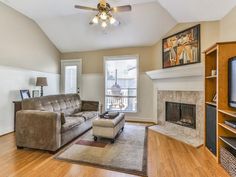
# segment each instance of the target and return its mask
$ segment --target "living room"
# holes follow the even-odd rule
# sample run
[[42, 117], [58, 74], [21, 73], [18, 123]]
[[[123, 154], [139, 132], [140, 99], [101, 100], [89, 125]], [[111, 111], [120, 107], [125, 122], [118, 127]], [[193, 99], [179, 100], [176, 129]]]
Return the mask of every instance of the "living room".
[[0, 116], [1, 167], [0, 176], [100, 176], [112, 176], [189, 177], [236, 176], [236, 104], [236, 68], [236, 2], [232, 0], [225, 1], [219, 0], [213, 2], [209, 0], [176, 1], [166, 0], [124, 0], [58, 1], [0, 0], [0, 27], [1, 31], [0, 54], [1, 91]]

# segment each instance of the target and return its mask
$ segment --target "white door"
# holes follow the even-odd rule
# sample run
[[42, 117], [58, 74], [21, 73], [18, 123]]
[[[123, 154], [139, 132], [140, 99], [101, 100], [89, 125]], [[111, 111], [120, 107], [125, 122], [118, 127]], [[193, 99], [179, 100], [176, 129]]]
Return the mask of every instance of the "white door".
[[61, 60], [61, 89], [62, 93], [66, 93], [64, 94], [71, 93], [77, 93], [81, 94], [81, 83], [82, 65], [82, 60], [80, 59], [76, 59], [78, 60]]

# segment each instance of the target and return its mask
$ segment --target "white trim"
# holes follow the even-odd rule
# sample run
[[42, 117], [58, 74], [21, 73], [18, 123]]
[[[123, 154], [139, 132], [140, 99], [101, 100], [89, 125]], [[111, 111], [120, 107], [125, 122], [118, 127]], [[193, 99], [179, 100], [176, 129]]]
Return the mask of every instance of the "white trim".
[[61, 62], [81, 62], [82, 64], [82, 59], [71, 59], [67, 60], [68, 59], [64, 60], [61, 60]]
[[127, 121], [133, 122], [132, 121], [136, 122], [134, 121], [139, 122], [152, 122], [156, 124], [156, 120], [155, 122], [153, 118], [149, 118], [137, 117], [132, 117], [126, 116], [125, 119]]
[[202, 63], [199, 64], [189, 65], [173, 68], [162, 69], [151, 71], [146, 72], [146, 73], [152, 80], [169, 79], [177, 78], [190, 77], [203, 77], [204, 73], [203, 67], [204, 68]]
[[[104, 95], [106, 95], [106, 61], [117, 60], [121, 60], [136, 59], [137, 61], [137, 77], [136, 75], [137, 79], [137, 110], [134, 112], [127, 112], [125, 113], [135, 114], [140, 112], [139, 104], [140, 100], [139, 101], [140, 96], [139, 89], [139, 56], [138, 54], [135, 54], [131, 55], [126, 55], [110, 56], [104, 56], [103, 59], [104, 60], [103, 63], [104, 82], [105, 84]], [[104, 98], [104, 110], [106, 106], [106, 98]]]
[[202, 62], [198, 64], [188, 65], [184, 66], [165, 69], [162, 69], [151, 71], [146, 72], [150, 79], [152, 79], [155, 87], [159, 90], [164, 90], [185, 91], [203, 91], [204, 89], [204, 68]]
[[[61, 92], [64, 93], [64, 83], [63, 79], [64, 81], [63, 77], [64, 73], [62, 69], [63, 65], [64, 67], [64, 64], [68, 63], [68, 64], [72, 63], [71, 64], [77, 63], [79, 67], [78, 70], [78, 81], [77, 85], [78, 83], [80, 90], [80, 94], [81, 98], [83, 94], [82, 87], [82, 59], [70, 59], [68, 60], [61, 60]], [[78, 89], [78, 86], [77, 87]]]
[[60, 75], [60, 74], [56, 72], [57, 73], [52, 72], [48, 72], [39, 70], [34, 70], [27, 68], [14, 66], [1, 65], [0, 63], [0, 69], [8, 69], [6, 68], [11, 69], [13, 69], [17, 71], [31, 71], [35, 72], [44, 73], [55, 75], [61, 76]]

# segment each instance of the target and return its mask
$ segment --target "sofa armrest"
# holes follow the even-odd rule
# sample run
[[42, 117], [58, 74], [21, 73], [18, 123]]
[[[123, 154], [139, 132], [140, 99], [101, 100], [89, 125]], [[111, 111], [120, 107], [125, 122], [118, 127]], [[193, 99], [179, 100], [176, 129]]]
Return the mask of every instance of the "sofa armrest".
[[61, 117], [60, 113], [42, 111], [32, 110], [21, 110], [23, 111], [18, 111], [16, 115], [16, 145], [19, 147], [23, 147], [39, 149], [53, 151], [55, 151], [60, 148], [61, 144]]
[[97, 101], [82, 101], [82, 110], [80, 111], [99, 111], [99, 102]]

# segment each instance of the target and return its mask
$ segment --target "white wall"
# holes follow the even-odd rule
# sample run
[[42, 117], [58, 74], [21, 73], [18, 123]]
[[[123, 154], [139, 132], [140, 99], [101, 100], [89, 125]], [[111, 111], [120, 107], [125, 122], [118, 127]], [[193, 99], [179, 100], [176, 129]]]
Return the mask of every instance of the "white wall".
[[45, 87], [44, 91], [45, 95], [54, 94], [58, 94], [59, 92], [59, 87], [60, 75], [58, 74], [49, 73], [33, 71], [24, 69], [4, 66], [0, 66], [0, 121], [0, 135], [2, 135], [13, 131], [14, 127], [14, 110], [13, 103], [11, 102], [21, 100], [19, 89], [29, 89], [30, 91], [35, 90], [40, 90], [40, 88], [35, 86], [36, 77], [41, 76], [47, 77], [48, 79], [48, 87]]

